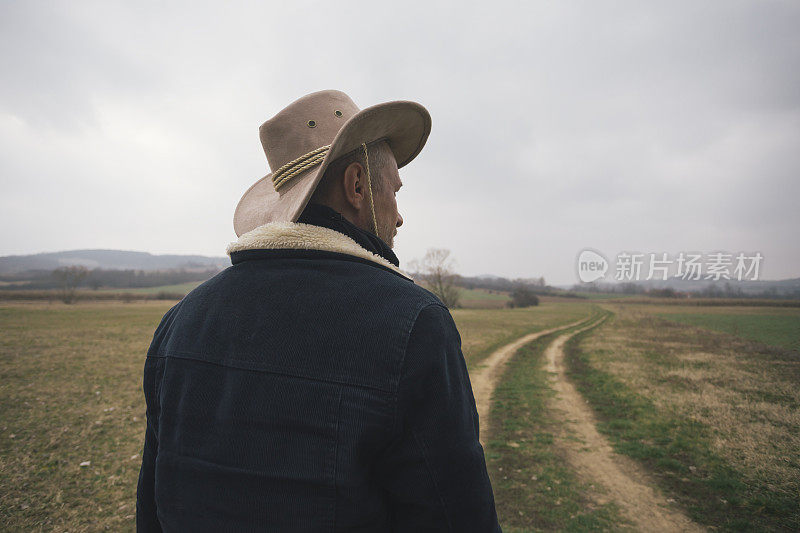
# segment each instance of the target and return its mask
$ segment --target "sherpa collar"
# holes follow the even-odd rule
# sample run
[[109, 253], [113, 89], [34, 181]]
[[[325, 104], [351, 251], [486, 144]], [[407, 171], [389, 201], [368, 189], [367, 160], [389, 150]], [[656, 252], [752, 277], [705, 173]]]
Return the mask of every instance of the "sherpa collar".
[[376, 234], [357, 226], [347, 219], [339, 212], [327, 205], [310, 202], [295, 222], [311, 224], [328, 228], [348, 236], [363, 248], [384, 258], [397, 267], [401, 265], [393, 250], [380, 238]]
[[229, 256], [235, 252], [253, 249], [288, 249], [317, 250], [342, 253], [368, 260], [395, 271], [406, 279], [413, 280], [410, 276], [384, 258], [362, 247], [351, 238], [337, 231], [325, 227], [302, 223], [292, 222], [273, 222], [259, 226], [252, 230], [241, 235], [236, 242], [232, 242], [227, 246], [226, 251]]

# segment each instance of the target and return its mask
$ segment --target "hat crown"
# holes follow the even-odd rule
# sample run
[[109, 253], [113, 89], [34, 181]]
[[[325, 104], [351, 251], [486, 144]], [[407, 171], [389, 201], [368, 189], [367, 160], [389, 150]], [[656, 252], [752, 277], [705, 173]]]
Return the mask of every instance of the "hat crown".
[[320, 147], [330, 145], [343, 125], [353, 116], [360, 111], [353, 101], [343, 92], [334, 90], [325, 90], [306, 95], [287, 106], [273, 117], [262, 124], [259, 130], [261, 143], [271, 170], [273, 172], [290, 162]]

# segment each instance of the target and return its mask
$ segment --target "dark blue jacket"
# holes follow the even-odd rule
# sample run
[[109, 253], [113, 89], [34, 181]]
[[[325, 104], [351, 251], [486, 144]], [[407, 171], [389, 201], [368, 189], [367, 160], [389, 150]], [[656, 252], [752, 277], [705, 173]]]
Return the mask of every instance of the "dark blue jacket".
[[274, 249], [274, 235], [249, 241], [230, 252], [233, 265], [198, 287], [166, 313], [156, 331], [145, 362], [144, 389], [147, 407], [147, 428], [137, 496], [138, 531], [309, 531], [411, 531], [499, 532], [492, 491], [479, 438], [478, 417], [456, 326], [441, 300], [377, 259], [352, 254], [339, 244], [322, 241], [314, 237], [302, 246], [322, 249]]

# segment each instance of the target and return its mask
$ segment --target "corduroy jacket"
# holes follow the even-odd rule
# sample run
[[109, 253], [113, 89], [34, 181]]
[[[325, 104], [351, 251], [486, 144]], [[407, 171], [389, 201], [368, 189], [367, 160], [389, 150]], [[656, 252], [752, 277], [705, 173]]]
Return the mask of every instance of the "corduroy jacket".
[[330, 228], [298, 223], [271, 223], [247, 233], [229, 247], [232, 265], [194, 290], [165, 314], [156, 330], [146, 358], [144, 373], [147, 425], [137, 493], [137, 527], [139, 531], [231, 531], [320, 532], [325, 531], [500, 532], [492, 490], [479, 437], [479, 421], [456, 326], [448, 310], [436, 296], [417, 285], [392, 264]]

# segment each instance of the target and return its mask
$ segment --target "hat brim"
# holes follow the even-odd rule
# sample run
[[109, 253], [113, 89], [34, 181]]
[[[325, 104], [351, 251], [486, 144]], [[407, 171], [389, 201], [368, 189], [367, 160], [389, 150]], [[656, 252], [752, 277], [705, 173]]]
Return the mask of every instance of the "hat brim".
[[304, 209], [330, 162], [359, 148], [362, 143], [368, 143], [383, 139], [387, 141], [400, 168], [412, 161], [424, 147], [431, 129], [431, 118], [427, 110], [419, 103], [407, 101], [393, 101], [369, 107], [355, 114], [344, 124], [335, 137], [325, 157], [320, 165], [294, 177], [278, 191], [274, 189], [271, 172], [260, 179], [245, 192], [238, 204], [234, 216], [234, 229], [238, 236], [266, 223], [280, 221], [296, 221]]

